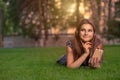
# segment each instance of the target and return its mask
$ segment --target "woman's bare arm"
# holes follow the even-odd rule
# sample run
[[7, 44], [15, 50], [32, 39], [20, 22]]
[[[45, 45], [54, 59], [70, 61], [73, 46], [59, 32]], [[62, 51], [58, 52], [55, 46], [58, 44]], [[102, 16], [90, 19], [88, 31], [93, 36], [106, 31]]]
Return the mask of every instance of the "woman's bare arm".
[[68, 46], [67, 47], [66, 51], [67, 49], [67, 67], [70, 68], [77, 68], [81, 66], [81, 65], [85, 60], [89, 54], [88, 53], [84, 53], [81, 57], [80, 55], [80, 59], [79, 57], [75, 62], [74, 59], [73, 52], [71, 48]]

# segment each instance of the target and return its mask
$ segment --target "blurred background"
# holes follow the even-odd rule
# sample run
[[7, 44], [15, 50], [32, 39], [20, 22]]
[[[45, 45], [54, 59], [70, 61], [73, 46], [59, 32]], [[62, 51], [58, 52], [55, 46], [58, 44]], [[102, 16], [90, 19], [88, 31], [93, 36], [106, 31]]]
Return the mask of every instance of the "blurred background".
[[96, 28], [96, 33], [102, 40], [105, 45], [119, 45], [120, 43], [120, 0], [0, 0], [0, 47], [6, 48], [23, 47], [42, 47], [61, 46], [65, 46], [66, 41], [69, 39], [73, 38], [74, 34], [75, 28], [81, 18], [91, 19], [95, 24]]

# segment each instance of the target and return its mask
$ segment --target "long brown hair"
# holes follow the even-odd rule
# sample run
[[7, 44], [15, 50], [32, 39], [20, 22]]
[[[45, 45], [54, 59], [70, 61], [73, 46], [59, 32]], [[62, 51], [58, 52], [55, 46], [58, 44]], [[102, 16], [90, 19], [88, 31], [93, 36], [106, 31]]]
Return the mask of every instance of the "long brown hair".
[[[90, 24], [93, 28], [94, 34], [95, 34], [95, 26], [94, 25], [90, 20], [86, 19], [82, 19], [79, 23], [77, 27], [75, 32], [75, 36], [73, 40], [73, 50], [74, 58], [75, 60], [81, 56], [84, 52], [84, 51], [81, 41], [79, 34], [81, 27], [83, 24]], [[95, 47], [96, 47], [94, 43], [98, 44], [97, 45], [102, 42], [98, 41], [100, 39], [95, 38], [97, 37], [94, 35], [92, 40], [91, 39], [92, 46], [92, 50], [91, 48], [90, 53], [91, 57], [93, 52], [94, 52]]]

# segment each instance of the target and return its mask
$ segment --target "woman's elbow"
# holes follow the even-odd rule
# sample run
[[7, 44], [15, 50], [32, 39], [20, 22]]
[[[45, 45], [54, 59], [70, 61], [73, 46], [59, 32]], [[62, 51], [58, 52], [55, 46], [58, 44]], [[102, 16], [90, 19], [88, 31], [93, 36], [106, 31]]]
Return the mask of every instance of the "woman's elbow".
[[65, 66], [68, 68], [74, 68], [70, 65]]
[[67, 68], [74, 69], [80, 68], [79, 67], [71, 65], [67, 65]]

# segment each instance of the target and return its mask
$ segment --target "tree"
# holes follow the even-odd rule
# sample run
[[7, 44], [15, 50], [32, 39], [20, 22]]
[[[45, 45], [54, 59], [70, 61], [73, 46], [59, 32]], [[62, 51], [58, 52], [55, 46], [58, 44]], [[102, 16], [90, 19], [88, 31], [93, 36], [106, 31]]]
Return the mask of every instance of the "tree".
[[3, 27], [4, 25], [2, 32], [3, 30], [3, 34], [6, 35], [10, 35], [18, 32], [19, 27], [17, 27], [18, 25], [17, 10], [18, 4], [17, 5], [16, 0], [2, 0], [4, 4], [3, 8], [4, 6], [4, 23]]
[[6, 10], [5, 3], [1, 0], [0, 1], [0, 47], [4, 46], [3, 45], [3, 27], [4, 19], [4, 15]]

